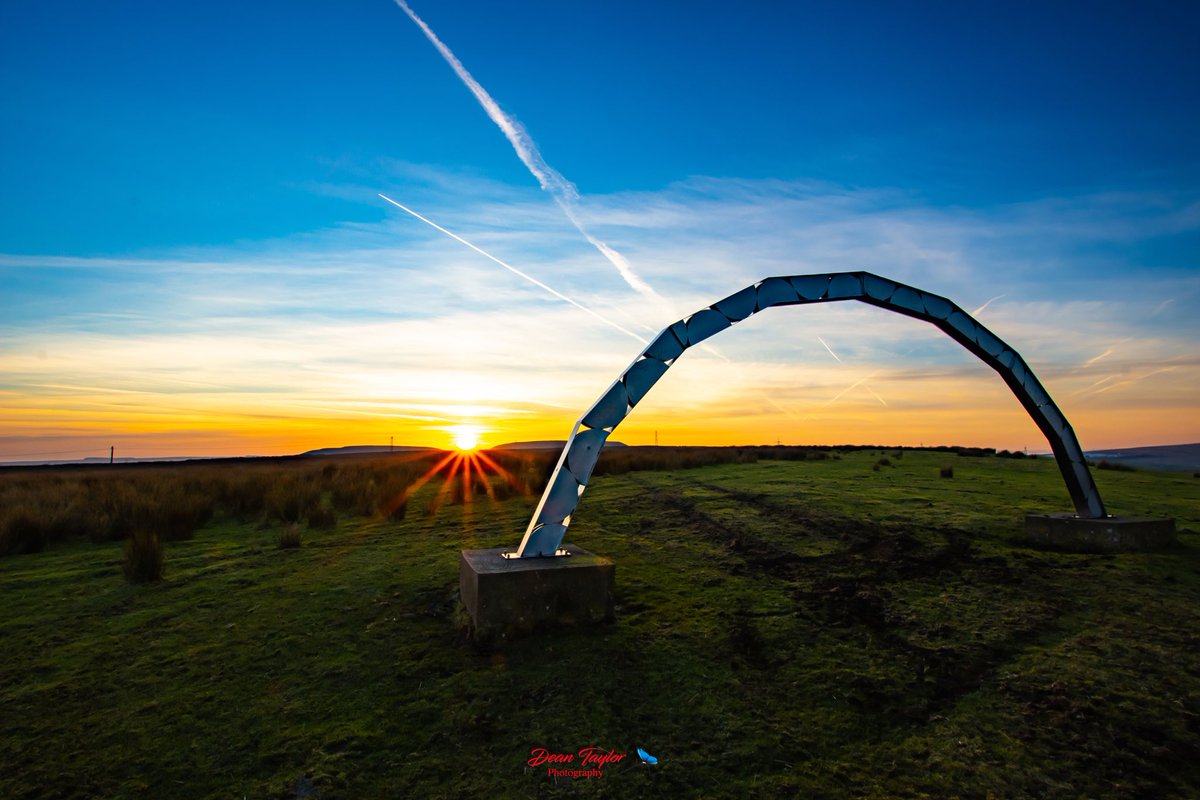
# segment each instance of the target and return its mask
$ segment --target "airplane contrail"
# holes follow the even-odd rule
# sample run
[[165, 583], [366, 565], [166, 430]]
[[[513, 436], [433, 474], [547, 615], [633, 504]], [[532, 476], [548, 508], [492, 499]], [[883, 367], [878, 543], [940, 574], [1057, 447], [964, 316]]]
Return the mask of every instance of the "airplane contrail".
[[498, 258], [460, 236], [385, 195], [378, 193], [379, 197], [473, 250], [554, 296], [576, 307], [609, 326], [639, 341], [644, 345], [648, 344], [648, 340], [607, 318]]
[[1176, 301], [1173, 297], [1164, 301], [1157, 306], [1150, 314], [1150, 316], [1155, 316], [1161, 312]]
[[991, 298], [982, 305], [971, 312], [971, 316], [978, 316], [992, 303], [1005, 297], [1006, 297], [1006, 294], [1002, 294]]
[[1085, 368], [1093, 366], [1097, 362], [1110, 355], [1114, 352], [1113, 348], [1108, 348], [1102, 353], [1084, 362], [1082, 365]]
[[[869, 393], [884, 406], [888, 408], [888, 403], [873, 389], [866, 382], [866, 377], [837, 395], [825, 405], [827, 405], [839, 399], [847, 391], [856, 387], [861, 384], [864, 388]], [[825, 341], [821, 336], [816, 336], [818, 340], [833, 357], [840, 363], [844, 363], [842, 360]]]
[[870, 378], [876, 373], [871, 373], [868, 377], [857, 380], [849, 386], [846, 387], [825, 402], [821, 404], [821, 408], [827, 408], [840, 400], [842, 395], [847, 392], [862, 386], [865, 390], [870, 392], [872, 397], [887, 407], [888, 402], [877, 394], [875, 390], [871, 388], [866, 379]]
[[886, 401], [867, 384], [864, 381], [863, 387], [883, 405], [888, 408], [888, 405]]
[[1091, 394], [1099, 394], [1115, 388], [1126, 386], [1143, 380], [1157, 374], [1173, 371], [1176, 367], [1170, 366], [1149, 371], [1139, 376], [1134, 376], [1118, 382], [1109, 384], [1098, 389]]
[[1111, 374], [1101, 378], [1087, 386], [1074, 392], [1075, 395], [1085, 395], [1097, 393], [1102, 390], [1097, 388], [1117, 378], [1117, 374]]
[[549, 193], [574, 227], [613, 265], [627, 284], [637, 292], [666, 308], [671, 306], [666, 300], [636, 274], [628, 260], [614, 249], [591, 234], [577, 216], [574, 206], [580, 199], [577, 187], [547, 163], [527, 130], [516, 120], [503, 111], [486, 90], [478, 83], [454, 54], [410, 7], [405, 0], [395, 0], [396, 4], [410, 17], [471, 92], [492, 121], [500, 128], [522, 162], [538, 182], [541, 188]]
[[[558, 298], [567, 302], [617, 330], [634, 338], [644, 345], [648, 344], [648, 340], [597, 313], [567, 296], [489, 253], [471, 242], [436, 223], [404, 205], [381, 193], [376, 193], [384, 200], [434, 228]], [[728, 358], [703, 342], [698, 347], [727, 362], [731, 362]], [[768, 396], [764, 395], [769, 402], [790, 417], [796, 420], [796, 415], [786, 409]]]
[[843, 361], [837, 355], [823, 339], [819, 336], [817, 336], [818, 341], [825, 347], [825, 349], [839, 362]]
[[820, 408], [824, 408], [835, 402], [848, 392], [857, 387], [865, 382], [866, 377], [855, 382], [838, 393], [829, 400], [824, 403]]

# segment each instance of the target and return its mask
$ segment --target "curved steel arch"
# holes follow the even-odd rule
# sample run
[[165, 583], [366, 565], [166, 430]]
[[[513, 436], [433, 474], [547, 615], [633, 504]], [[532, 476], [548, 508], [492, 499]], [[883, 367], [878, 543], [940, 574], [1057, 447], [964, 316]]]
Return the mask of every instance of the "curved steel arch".
[[767, 278], [666, 327], [576, 423], [516, 553], [518, 557], [555, 556], [607, 437], [686, 349], [769, 307], [849, 300], [857, 300], [932, 323], [999, 373], [1047, 438], [1079, 517], [1105, 518], [1105, 509], [1073, 429], [1019, 354], [950, 300], [867, 272], [850, 272]]

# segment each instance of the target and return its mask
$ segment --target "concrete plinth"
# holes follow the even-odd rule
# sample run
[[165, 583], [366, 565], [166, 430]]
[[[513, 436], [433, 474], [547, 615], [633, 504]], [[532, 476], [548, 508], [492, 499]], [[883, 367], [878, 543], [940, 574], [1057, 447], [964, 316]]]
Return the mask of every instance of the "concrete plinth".
[[460, 594], [472, 623], [472, 636], [477, 642], [492, 643], [525, 635], [538, 628], [560, 625], [597, 623], [614, 619], [615, 564], [610, 560], [568, 544], [563, 546], [570, 556], [524, 559], [503, 557], [511, 548], [463, 550], [460, 559]]
[[1173, 519], [1157, 519], [1112, 517], [1093, 519], [1079, 517], [1069, 514], [1028, 514], [1025, 520], [1026, 539], [1034, 544], [1076, 552], [1124, 552], [1154, 549], [1166, 545], [1174, 540], [1175, 524]]

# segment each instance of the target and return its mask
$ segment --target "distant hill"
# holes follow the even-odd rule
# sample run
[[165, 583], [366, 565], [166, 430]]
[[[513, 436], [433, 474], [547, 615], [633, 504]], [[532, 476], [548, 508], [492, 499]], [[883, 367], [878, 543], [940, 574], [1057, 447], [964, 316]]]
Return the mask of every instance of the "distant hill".
[[[565, 444], [565, 440], [544, 440], [540, 441], [514, 442], [494, 446], [487, 449], [522, 450], [561, 450]], [[614, 441], [607, 441], [605, 447], [622, 447], [627, 446], [623, 443]]]
[[565, 443], [565, 440], [545, 440], [541, 441], [514, 442], [497, 445], [488, 449], [507, 450], [561, 450]]
[[301, 453], [300, 457], [316, 457], [346, 455], [375, 455], [399, 452], [430, 451], [438, 448], [415, 446], [398, 446], [366, 445], [364, 446], [350, 446], [322, 448]]
[[[392, 453], [445, 450], [445, 448], [397, 445], [393, 447], [374, 445], [360, 445], [317, 449], [300, 454], [301, 457], [321, 457], [345, 455], [378, 455]], [[523, 450], [561, 450], [565, 443], [565, 440], [545, 440], [507, 443], [484, 448], [482, 449]], [[622, 442], [608, 442], [606, 446], [624, 447]]]
[[[292, 456], [202, 456], [198, 457], [178, 456], [168, 456], [141, 458], [118, 457], [112, 462], [117, 465], [202, 461], [235, 461], [261, 459], [268, 460], [315, 457], [358, 456], [375, 456], [393, 453], [433, 452], [446, 449], [424, 446], [353, 445], [315, 449]], [[0, 468], [96, 466], [109, 464], [109, 458], [96, 456], [79, 459], [55, 459], [20, 461], [0, 461]], [[518, 442], [502, 444], [489, 449], [528, 450], [561, 450], [564, 444], [563, 439], [542, 441]], [[609, 441], [607, 447], [624, 447], [624, 443]]]
[[[1145, 470], [1200, 472], [1200, 443], [1086, 451], [1087, 458], [1092, 461], [1107, 461]], [[383, 455], [397, 453], [436, 451], [445, 448], [399, 445], [352, 445], [311, 450], [295, 456], [185, 457], [115, 458], [115, 464], [197, 461], [221, 461], [263, 458], [267, 459], [367, 455]], [[89, 457], [83, 459], [0, 462], [0, 467], [73, 466], [108, 465], [108, 457]], [[562, 450], [565, 440], [535, 440], [500, 444], [486, 449], [507, 450]], [[627, 447], [623, 442], [608, 441], [606, 447]]]
[[1085, 454], [1090, 461], [1107, 461], [1127, 465], [1138, 469], [1172, 471], [1200, 471], [1200, 443], [1088, 451]]
[[211, 460], [218, 457], [193, 456], [155, 457], [138, 458], [130, 457], [118, 457], [112, 460], [107, 456], [97, 456], [78, 459], [49, 459], [0, 462], [0, 467], [70, 466], [82, 466], [120, 464], [130, 464]]

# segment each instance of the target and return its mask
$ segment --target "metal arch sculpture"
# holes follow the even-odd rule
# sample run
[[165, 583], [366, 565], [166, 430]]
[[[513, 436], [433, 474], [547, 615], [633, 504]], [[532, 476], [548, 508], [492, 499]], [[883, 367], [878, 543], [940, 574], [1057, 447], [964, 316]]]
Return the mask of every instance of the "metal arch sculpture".
[[767, 278], [664, 328], [610, 387], [575, 424], [515, 556], [525, 558], [556, 555], [603, 446], [609, 435], [684, 351], [736, 323], [769, 307], [849, 300], [856, 300], [932, 323], [999, 373], [1047, 438], [1079, 517], [1102, 518], [1107, 515], [1075, 433], [1037, 378], [1016, 351], [948, 299], [864, 271]]

